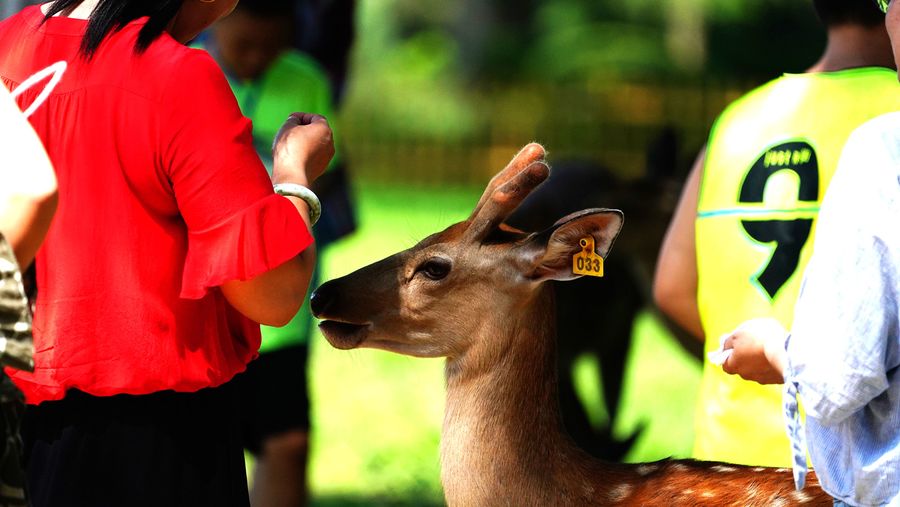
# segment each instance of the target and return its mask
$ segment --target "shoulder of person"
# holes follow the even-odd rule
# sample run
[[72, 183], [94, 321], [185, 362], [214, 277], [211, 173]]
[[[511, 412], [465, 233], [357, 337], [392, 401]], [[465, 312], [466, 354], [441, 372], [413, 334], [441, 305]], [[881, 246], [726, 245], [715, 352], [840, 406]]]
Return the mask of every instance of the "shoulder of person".
[[146, 81], [147, 85], [154, 88], [152, 93], [158, 102], [199, 101], [196, 106], [211, 100], [217, 100], [221, 95], [232, 96], [225, 74], [209, 53], [202, 49], [188, 47], [174, 40], [168, 34], [164, 34], [135, 60], [136, 67], [140, 67], [141, 72], [138, 79]]
[[30, 19], [31, 20], [35, 19], [35, 11], [40, 9], [40, 6], [36, 5], [29, 5], [22, 9], [18, 12], [4, 19], [0, 19], [0, 32], [4, 31], [12, 27], [17, 27], [28, 24]]
[[158, 77], [173, 79], [194, 78], [204, 79], [217, 78], [223, 75], [218, 65], [209, 53], [202, 48], [185, 46], [164, 33], [150, 45], [146, 52], [140, 55], [140, 59], [154, 71], [161, 73]]
[[887, 162], [887, 165], [896, 166], [900, 163], [900, 111], [886, 113], [876, 117], [862, 124], [852, 132], [845, 146], [844, 151], [844, 156], [865, 156], [868, 161], [876, 161]]
[[900, 203], [900, 112], [891, 112], [879, 116], [859, 126], [852, 132], [843, 148], [837, 170], [827, 191], [820, 218], [824, 219], [828, 208], [834, 202], [841, 202], [843, 207], [878, 209], [877, 214], [884, 213], [883, 207], [892, 203]]
[[766, 97], [771, 96], [772, 90], [780, 86], [784, 81], [784, 77], [780, 77], [757, 86], [726, 105], [714, 120], [710, 133], [709, 141], [711, 149], [715, 150], [716, 140], [722, 137], [723, 132], [730, 132], [734, 124], [747, 128], [750, 124], [762, 121], [767, 117], [759, 114], [760, 103], [765, 103]]

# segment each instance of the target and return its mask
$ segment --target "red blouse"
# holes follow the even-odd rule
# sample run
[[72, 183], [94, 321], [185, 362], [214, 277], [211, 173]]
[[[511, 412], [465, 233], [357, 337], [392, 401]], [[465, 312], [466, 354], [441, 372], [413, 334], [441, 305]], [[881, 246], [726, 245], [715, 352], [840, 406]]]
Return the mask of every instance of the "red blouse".
[[[132, 22], [106, 40], [91, 61], [80, 56], [79, 47], [87, 21], [56, 17], [43, 24], [39, 7], [31, 7], [0, 23], [0, 77], [11, 90], [33, 73], [57, 61], [66, 60], [70, 68], [48, 101], [31, 119], [57, 170], [60, 205], [46, 240], [37, 257], [38, 289], [34, 326], [36, 372], [7, 371], [32, 404], [62, 398], [68, 388], [76, 388], [94, 395], [141, 394], [162, 390], [190, 391], [227, 382], [255, 356], [260, 342], [259, 326], [230, 307], [218, 286], [229, 280], [246, 280], [289, 260], [311, 244], [312, 237], [290, 201], [272, 193], [271, 183], [252, 145], [250, 121], [242, 116], [223, 74], [206, 52], [187, 48], [165, 34], [141, 54], [135, 54], [135, 40], [146, 19]], [[20, 106], [34, 99], [42, 87], [38, 86], [19, 97]]]

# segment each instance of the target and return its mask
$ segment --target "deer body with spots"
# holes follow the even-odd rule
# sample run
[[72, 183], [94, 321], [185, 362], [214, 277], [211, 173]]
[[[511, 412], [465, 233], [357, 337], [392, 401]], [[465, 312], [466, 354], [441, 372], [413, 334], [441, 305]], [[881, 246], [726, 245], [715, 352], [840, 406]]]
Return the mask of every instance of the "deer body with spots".
[[572, 257], [581, 251], [580, 239], [592, 236], [599, 256], [607, 255], [624, 221], [619, 210], [589, 209], [564, 217], [546, 231], [526, 234], [503, 223], [529, 193], [550, 175], [542, 146], [530, 144], [492, 180], [470, 218], [428, 238], [409, 249], [321, 286], [312, 296], [311, 309], [322, 320], [320, 327], [332, 346], [342, 349], [371, 347], [419, 357], [446, 357], [447, 396], [441, 443], [442, 483], [449, 506], [722, 505], [746, 506], [832, 505], [812, 473], [804, 490], [795, 492], [791, 471], [684, 460], [668, 460], [643, 464], [616, 464], [595, 459], [577, 447], [565, 432], [557, 409], [555, 312], [552, 288], [545, 280], [572, 280]]

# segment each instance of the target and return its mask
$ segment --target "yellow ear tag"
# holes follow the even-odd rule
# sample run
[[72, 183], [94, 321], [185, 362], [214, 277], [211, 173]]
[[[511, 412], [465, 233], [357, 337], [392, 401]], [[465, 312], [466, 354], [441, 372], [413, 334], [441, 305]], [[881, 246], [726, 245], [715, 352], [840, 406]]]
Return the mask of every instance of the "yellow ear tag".
[[603, 258], [595, 252], [595, 244], [593, 236], [588, 236], [580, 240], [580, 244], [582, 248], [581, 252], [573, 256], [573, 274], [600, 277], [604, 276]]

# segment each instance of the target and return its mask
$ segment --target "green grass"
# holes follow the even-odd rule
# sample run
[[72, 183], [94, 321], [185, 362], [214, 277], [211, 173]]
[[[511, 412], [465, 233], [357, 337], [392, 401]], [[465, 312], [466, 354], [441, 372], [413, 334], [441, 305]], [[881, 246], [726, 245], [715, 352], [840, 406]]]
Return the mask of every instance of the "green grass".
[[[442, 360], [414, 359], [377, 350], [337, 351], [315, 332], [311, 349], [310, 384], [313, 415], [313, 431], [310, 477], [313, 506], [426, 506], [443, 504], [439, 476], [439, 441], [444, 399]], [[629, 359], [621, 417], [613, 431], [623, 437], [640, 425], [646, 428], [627, 460], [640, 461], [686, 455], [690, 452], [695, 396], [700, 374], [699, 364], [688, 357], [650, 314], [643, 315], [636, 327], [633, 349]], [[479, 196], [479, 190], [447, 188], [427, 191], [366, 186], [357, 192], [360, 227], [356, 234], [331, 248], [323, 258], [324, 279], [336, 277], [410, 246], [427, 235], [466, 217]], [[581, 361], [575, 375], [583, 398], [599, 406], [601, 389], [592, 383], [597, 366], [592, 360]], [[591, 416], [601, 422], [605, 416], [598, 408]]]

